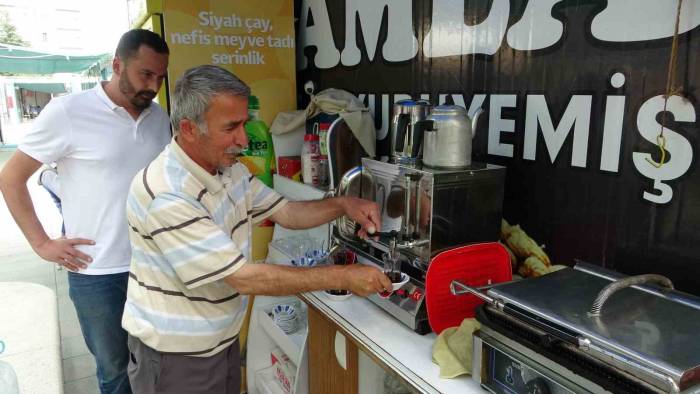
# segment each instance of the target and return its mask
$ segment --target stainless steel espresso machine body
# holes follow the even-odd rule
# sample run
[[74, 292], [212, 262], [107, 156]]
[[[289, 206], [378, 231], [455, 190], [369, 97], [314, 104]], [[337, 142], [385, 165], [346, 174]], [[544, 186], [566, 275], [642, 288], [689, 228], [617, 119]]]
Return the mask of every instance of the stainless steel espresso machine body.
[[474, 162], [465, 169], [448, 170], [425, 167], [419, 163], [414, 165], [386, 162], [363, 158], [361, 167], [348, 172], [341, 182], [340, 194], [357, 196], [377, 202], [380, 208], [382, 223], [378, 240], [361, 240], [355, 234], [356, 227], [348, 223], [347, 218], [337, 222], [333, 232], [335, 240], [376, 264], [382, 266], [382, 254], [387, 253], [395, 231], [396, 246], [401, 258], [401, 270], [410, 277], [409, 282], [386, 298], [371, 294], [369, 299], [417, 332], [423, 334], [430, 332], [424, 303], [425, 285], [425, 276], [432, 258], [439, 252], [472, 243], [498, 241], [501, 222], [505, 167]]

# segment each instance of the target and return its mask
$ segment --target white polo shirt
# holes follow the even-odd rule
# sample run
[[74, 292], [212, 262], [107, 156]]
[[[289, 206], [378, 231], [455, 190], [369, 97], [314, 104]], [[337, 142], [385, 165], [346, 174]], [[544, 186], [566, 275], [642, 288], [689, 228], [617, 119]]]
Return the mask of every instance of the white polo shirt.
[[78, 248], [94, 259], [81, 274], [98, 275], [125, 272], [129, 270], [131, 254], [125, 210], [126, 199], [131, 182], [136, 173], [152, 161], [170, 141], [170, 124], [167, 114], [154, 102], [141, 113], [136, 121], [123, 109], [109, 99], [99, 82], [94, 89], [52, 99], [33, 123], [31, 130], [24, 138], [18, 149], [42, 163], [57, 163], [61, 192], [62, 210], [67, 238], [83, 238], [95, 240], [95, 245], [83, 245]]

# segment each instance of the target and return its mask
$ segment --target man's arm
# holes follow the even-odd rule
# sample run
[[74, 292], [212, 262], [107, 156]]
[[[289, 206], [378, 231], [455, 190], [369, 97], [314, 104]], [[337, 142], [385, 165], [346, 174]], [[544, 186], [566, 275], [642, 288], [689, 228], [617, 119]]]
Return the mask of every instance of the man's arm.
[[362, 226], [359, 235], [365, 237], [381, 228], [379, 209], [376, 203], [363, 199], [351, 197], [335, 197], [319, 200], [290, 202], [278, 211], [271, 215], [270, 219], [286, 228], [293, 229], [301, 229], [312, 228], [324, 224], [345, 214]]
[[225, 278], [226, 282], [242, 294], [267, 295], [290, 295], [304, 292], [328, 289], [346, 289], [359, 296], [366, 296], [372, 293], [392, 290], [392, 284], [388, 277], [376, 268], [360, 264], [341, 266], [330, 266], [310, 268], [291, 267], [269, 264], [246, 264], [235, 272]]
[[27, 181], [36, 170], [41, 166], [40, 162], [17, 149], [0, 173], [0, 187], [8, 208], [14, 219], [35, 252], [45, 260], [54, 262], [74, 271], [88, 267], [83, 261], [90, 262], [91, 258], [73, 247], [79, 244], [94, 244], [92, 240], [80, 239], [65, 239], [51, 240], [46, 233], [37, 216], [27, 186]]
[[[167, 261], [180, 281], [190, 290], [222, 280], [242, 294], [287, 295], [326, 289], [349, 289], [359, 296], [391, 289], [391, 280], [377, 268], [360, 264], [307, 268], [288, 267], [270, 264], [256, 264], [248, 262], [231, 238], [230, 232], [223, 229], [216, 224], [207, 210], [200, 204], [194, 203], [194, 198], [181, 193], [159, 193], [154, 200], [146, 192], [141, 181], [137, 187], [132, 187], [126, 213], [142, 237], [131, 237], [132, 248], [157, 246], [152, 252], [160, 255]], [[132, 213], [137, 211], [148, 211], [144, 218]], [[175, 250], [179, 253], [163, 253]]]

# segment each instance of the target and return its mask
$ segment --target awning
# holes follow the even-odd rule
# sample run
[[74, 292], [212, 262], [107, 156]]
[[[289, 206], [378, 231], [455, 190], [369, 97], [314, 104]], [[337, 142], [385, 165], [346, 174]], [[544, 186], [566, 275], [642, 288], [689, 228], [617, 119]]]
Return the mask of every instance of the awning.
[[18, 74], [38, 74], [42, 75], [46, 74], [63, 73], [79, 73], [88, 69], [111, 56], [110, 54], [104, 54], [88, 56], [79, 56], [56, 54], [52, 54], [29, 50], [28, 48], [5, 45], [0, 45], [0, 72]]
[[67, 92], [65, 86], [63, 83], [15, 83], [15, 87], [37, 92], [42, 92], [52, 94], [63, 93]]

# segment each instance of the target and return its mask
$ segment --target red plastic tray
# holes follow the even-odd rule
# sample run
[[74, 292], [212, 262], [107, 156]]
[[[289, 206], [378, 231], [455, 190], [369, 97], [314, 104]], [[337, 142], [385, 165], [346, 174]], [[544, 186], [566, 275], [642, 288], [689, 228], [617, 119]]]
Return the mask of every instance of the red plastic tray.
[[426, 304], [429, 322], [432, 330], [438, 334], [447, 328], [459, 326], [465, 318], [474, 317], [476, 307], [484, 301], [473, 295], [453, 295], [450, 291], [451, 280], [458, 280], [467, 285], [475, 287], [504, 282], [512, 280], [512, 275], [509, 255], [503, 246], [497, 242], [468, 245], [443, 252], [434, 257], [429, 266], [426, 276]]

